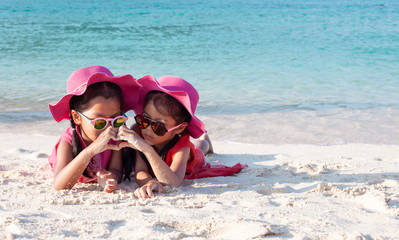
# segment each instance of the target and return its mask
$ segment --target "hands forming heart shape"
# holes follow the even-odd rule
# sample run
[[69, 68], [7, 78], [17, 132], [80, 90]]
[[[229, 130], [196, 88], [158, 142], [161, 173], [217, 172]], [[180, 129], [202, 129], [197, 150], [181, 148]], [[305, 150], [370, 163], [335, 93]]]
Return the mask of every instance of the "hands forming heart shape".
[[[143, 151], [147, 150], [151, 146], [133, 130], [129, 129], [125, 126], [123, 126], [117, 129], [110, 126], [104, 130], [88, 147], [92, 149], [93, 153], [96, 154], [102, 152], [106, 150], [115, 150], [117, 151], [125, 147], [130, 147], [143, 152]], [[116, 143], [111, 142], [110, 140], [116, 141]]]
[[133, 130], [129, 129], [125, 126], [123, 126], [118, 129], [117, 130], [116, 137], [115, 141], [117, 141], [116, 146], [120, 149], [126, 147], [130, 147], [143, 152], [145, 147], [149, 146], [149, 144]]

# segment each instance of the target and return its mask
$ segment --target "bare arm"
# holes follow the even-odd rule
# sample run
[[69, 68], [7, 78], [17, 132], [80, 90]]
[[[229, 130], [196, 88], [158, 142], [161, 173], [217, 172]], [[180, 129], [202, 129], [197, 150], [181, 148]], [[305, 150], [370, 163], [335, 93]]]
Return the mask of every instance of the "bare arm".
[[[171, 167], [168, 166], [161, 158], [156, 151], [135, 132], [126, 128], [127, 127], [121, 127], [119, 135], [123, 139], [129, 141], [124, 143], [123, 142], [124, 146], [131, 147], [140, 151], [143, 152], [152, 168], [153, 171], [158, 181], [165, 185], [172, 186], [180, 186], [183, 180], [185, 175], [186, 165], [190, 155], [190, 149], [185, 147], [178, 151], [175, 155]], [[149, 175], [147, 167], [140, 168], [141, 166], [139, 166], [140, 171], [136, 168], [136, 174], [141, 173], [135, 178], [139, 177], [138, 181], [139, 185], [148, 182], [148, 176], [143, 173], [144, 172]], [[138, 164], [142, 164], [146, 165], [139, 155], [136, 160]]]
[[116, 139], [117, 130], [112, 127], [109, 127], [105, 130], [104, 130], [96, 140], [86, 148], [81, 151], [75, 158], [73, 158], [72, 151], [72, 146], [68, 143], [64, 141], [61, 141], [58, 147], [57, 152], [57, 162], [55, 171], [54, 176], [54, 188], [57, 190], [67, 189], [71, 189], [77, 182], [89, 163], [93, 156], [104, 151], [108, 149], [119, 150], [119, 147], [108, 143], [110, 139]]
[[158, 193], [162, 193], [164, 190], [162, 184], [153, 178], [149, 173], [148, 167], [144, 161], [141, 157], [137, 151], [135, 168], [136, 170], [136, 177], [135, 175], [136, 181], [140, 186], [134, 193], [134, 195], [139, 198], [143, 198], [154, 197], [153, 191], [158, 191]]
[[143, 159], [141, 157], [139, 153], [137, 151], [136, 156], [135, 172], [136, 171], [135, 177], [136, 181], [139, 186], [143, 186], [144, 185], [151, 180], [153, 180], [153, 177], [150, 175], [149, 170]]
[[57, 162], [55, 171], [54, 176], [54, 188], [57, 190], [67, 189], [71, 189], [77, 182], [85, 169], [94, 155], [95, 155], [91, 149], [87, 148], [83, 150], [73, 159], [72, 152], [72, 147], [66, 141], [61, 141], [58, 147], [57, 154]]
[[165, 185], [179, 187], [184, 179], [186, 168], [187, 163], [190, 153], [190, 148], [186, 147], [179, 150], [175, 155], [171, 166], [169, 167], [155, 151], [152, 147], [148, 151], [143, 152], [151, 166], [155, 176], [158, 180], [160, 182]]

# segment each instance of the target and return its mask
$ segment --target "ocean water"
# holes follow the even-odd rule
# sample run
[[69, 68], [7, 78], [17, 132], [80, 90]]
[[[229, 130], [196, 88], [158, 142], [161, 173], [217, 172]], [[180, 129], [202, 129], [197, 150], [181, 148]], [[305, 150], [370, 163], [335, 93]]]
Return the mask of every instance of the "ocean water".
[[155, 1], [151, 0], [139, 1], [43, 0], [39, 1], [19, 0], [2, 0], [0, 6], [0, 123], [9, 124], [52, 120], [47, 103], [58, 100], [66, 91], [66, 80], [73, 71], [86, 66], [101, 65], [108, 67], [115, 75], [130, 74], [137, 78], [150, 74], [159, 77], [163, 75], [176, 75], [188, 80], [196, 87], [201, 96], [197, 111], [207, 126], [209, 133], [219, 140], [276, 143], [300, 143], [333, 144], [351, 142], [399, 144], [399, 100], [399, 2], [394, 1], [360, 0], [289, 0], [271, 1], [263, 0]]

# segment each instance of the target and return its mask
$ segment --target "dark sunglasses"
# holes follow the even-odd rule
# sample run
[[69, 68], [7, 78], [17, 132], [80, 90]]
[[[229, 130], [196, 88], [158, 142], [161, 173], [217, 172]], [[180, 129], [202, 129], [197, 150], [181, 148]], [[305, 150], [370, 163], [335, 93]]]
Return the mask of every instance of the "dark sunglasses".
[[137, 114], [134, 118], [137, 124], [141, 129], [146, 129], [150, 124], [151, 126], [151, 128], [155, 134], [159, 136], [163, 136], [166, 132], [176, 129], [181, 126], [184, 122], [176, 126], [169, 129], [167, 129], [165, 125], [161, 122], [155, 121], [143, 115], [139, 114], [138, 116]]

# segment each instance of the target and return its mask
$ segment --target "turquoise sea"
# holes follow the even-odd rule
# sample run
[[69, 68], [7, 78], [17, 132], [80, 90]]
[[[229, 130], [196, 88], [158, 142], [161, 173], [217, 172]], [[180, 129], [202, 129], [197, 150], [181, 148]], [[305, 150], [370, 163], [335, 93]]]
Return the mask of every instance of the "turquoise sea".
[[137, 78], [150, 74], [159, 77], [163, 75], [177, 75], [191, 82], [199, 90], [200, 100], [197, 112], [202, 118], [216, 139], [248, 142], [333, 144], [351, 142], [399, 144], [399, 79], [399, 2], [370, 0], [280, 0], [276, 1], [258, 0], [159, 1], [149, 0], [144, 1], [44, 0], [39, 1], [21, 0], [1, 0], [0, 8], [0, 123], [43, 121], [52, 120], [47, 103], [58, 100], [66, 91], [66, 80], [74, 70], [91, 65], [102, 65], [108, 67], [115, 75], [130, 74]]

